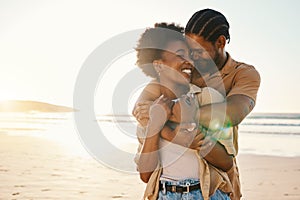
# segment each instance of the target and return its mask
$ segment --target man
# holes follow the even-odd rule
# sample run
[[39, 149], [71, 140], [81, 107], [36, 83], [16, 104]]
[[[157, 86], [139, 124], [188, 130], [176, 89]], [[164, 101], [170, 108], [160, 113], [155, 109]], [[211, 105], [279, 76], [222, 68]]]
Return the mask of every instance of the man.
[[[210, 153], [202, 155], [205, 160], [214, 166], [227, 172], [232, 188], [231, 199], [240, 199], [240, 186], [237, 167], [235, 160], [238, 150], [237, 137], [238, 139], [237, 125], [254, 109], [258, 89], [260, 84], [260, 76], [253, 66], [233, 60], [229, 54], [225, 50], [226, 42], [230, 40], [229, 28], [229, 24], [224, 15], [217, 11], [210, 9], [204, 9], [195, 13], [190, 19], [186, 26], [185, 32], [188, 44], [191, 51], [191, 57], [197, 70], [194, 69], [192, 83], [201, 88], [206, 87], [212, 87], [218, 91], [226, 97], [226, 101], [222, 103], [207, 105], [199, 108], [199, 124], [203, 127], [213, 130], [218, 130], [224, 127], [233, 127], [233, 149], [226, 148], [227, 145], [218, 140], [215, 144]], [[157, 98], [160, 94], [155, 85], [150, 83], [145, 89], [139, 98], [133, 113], [140, 123], [145, 125], [149, 116], [148, 111], [151, 101]], [[171, 113], [176, 116], [180, 116], [180, 106], [175, 105]], [[193, 143], [194, 144], [203, 145], [204, 136]], [[222, 155], [226, 162], [219, 163], [217, 154]]]

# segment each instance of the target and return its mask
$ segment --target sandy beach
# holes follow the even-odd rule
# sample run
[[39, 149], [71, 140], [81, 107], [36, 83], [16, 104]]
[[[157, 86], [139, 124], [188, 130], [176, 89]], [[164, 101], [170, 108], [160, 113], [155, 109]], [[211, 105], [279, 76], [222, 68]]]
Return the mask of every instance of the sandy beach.
[[[107, 168], [91, 158], [83, 158], [78, 156], [66, 154], [64, 148], [54, 142], [41, 138], [26, 136], [13, 136], [0, 133], [0, 200], [27, 199], [52, 199], [59, 199], [63, 200], [67, 199], [78, 200], [86, 199], [90, 200], [97, 199], [140, 199], [145, 186], [139, 179], [138, 175], [131, 174], [120, 172]], [[280, 200], [284, 199], [293, 200], [300, 199], [300, 157], [277, 157], [250, 155], [243, 154], [238, 156], [238, 160], [241, 176], [243, 195], [243, 199], [267, 200], [265, 199]]]

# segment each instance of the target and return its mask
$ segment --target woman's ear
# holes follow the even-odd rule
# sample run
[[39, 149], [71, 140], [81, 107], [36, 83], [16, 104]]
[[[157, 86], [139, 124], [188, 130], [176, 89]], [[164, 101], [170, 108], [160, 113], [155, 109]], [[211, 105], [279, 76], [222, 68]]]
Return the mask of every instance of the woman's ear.
[[157, 73], [159, 74], [162, 70], [162, 64], [160, 60], [154, 60], [153, 63], [154, 68]]

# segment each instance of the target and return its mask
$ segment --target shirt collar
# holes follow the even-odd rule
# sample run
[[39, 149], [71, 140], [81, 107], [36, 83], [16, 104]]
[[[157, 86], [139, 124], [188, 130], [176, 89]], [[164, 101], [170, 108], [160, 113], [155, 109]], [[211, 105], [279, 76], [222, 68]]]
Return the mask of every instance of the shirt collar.
[[191, 83], [190, 84], [190, 89], [189, 93], [195, 93], [193, 94], [200, 93], [201, 93], [202, 89], [199, 87]]
[[228, 74], [237, 67], [238, 63], [238, 62], [232, 59], [229, 53], [226, 52], [228, 57], [226, 62], [224, 66], [221, 70], [222, 71], [220, 71], [222, 75], [226, 75]]

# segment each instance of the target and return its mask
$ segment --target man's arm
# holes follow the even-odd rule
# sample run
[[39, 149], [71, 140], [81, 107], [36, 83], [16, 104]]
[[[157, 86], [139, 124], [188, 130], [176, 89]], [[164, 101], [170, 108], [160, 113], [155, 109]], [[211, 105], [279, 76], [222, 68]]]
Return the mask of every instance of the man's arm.
[[159, 82], [155, 81], [157, 80], [151, 80], [153, 81], [149, 82], [143, 90], [138, 98], [136, 103], [146, 101], [154, 101], [161, 96], [161, 92], [160, 87], [161, 89]]
[[[219, 130], [225, 127], [231, 127], [236, 126], [252, 111], [254, 107], [257, 94], [260, 84], [260, 76], [253, 66], [243, 65], [236, 74], [234, 82], [232, 83], [232, 87], [227, 95], [226, 101], [221, 103], [216, 103], [207, 105], [200, 107], [199, 112], [199, 123], [203, 126], [210, 129], [215, 130]], [[224, 146], [218, 142], [217, 142], [213, 149], [207, 154], [203, 157], [208, 161], [214, 165], [219, 166], [219, 164], [213, 162], [218, 162], [218, 160], [214, 160], [218, 154], [221, 155], [225, 153], [228, 155], [223, 158], [228, 158], [228, 161], [232, 160], [231, 156], [227, 154]]]
[[212, 130], [218, 130], [224, 127], [230, 127], [238, 125], [252, 110], [254, 108], [255, 102], [250, 97], [243, 95], [236, 94], [231, 96], [227, 97], [226, 101], [222, 103], [211, 104], [200, 107], [199, 112], [199, 123], [203, 126]]
[[161, 137], [170, 142], [175, 143], [188, 148], [199, 150], [201, 156], [210, 163], [214, 166], [226, 172], [232, 168], [233, 164], [233, 156], [229, 155], [225, 149], [223, 145], [221, 145], [218, 141], [213, 138], [209, 137], [205, 137], [205, 135], [197, 130], [192, 131], [188, 131], [190, 125], [186, 124], [182, 124], [177, 126], [175, 130], [173, 130], [166, 126], [162, 129], [161, 133]]
[[[184, 142], [184, 144], [181, 144], [183, 140], [182, 139], [181, 141], [179, 137], [177, 137], [180, 145], [186, 146], [186, 144], [190, 144], [189, 148], [196, 149], [200, 150], [201, 155], [209, 162], [214, 166], [224, 171], [228, 171], [232, 167], [233, 163], [233, 159], [232, 156], [227, 154], [227, 152], [224, 147], [219, 142], [215, 142], [213, 147], [210, 151], [209, 153], [201, 153], [201, 148], [203, 144], [204, 147], [204, 135], [202, 134], [197, 134], [194, 138], [192, 142], [190, 142], [190, 138], [186, 138], [184, 139], [188, 142]], [[144, 122], [148, 124], [149, 114], [149, 109], [151, 105], [151, 104], [146, 103], [142, 107], [142, 102], [141, 104], [136, 111], [135, 116], [141, 116], [145, 115]], [[163, 138], [171, 142], [175, 142], [174, 139], [175, 135], [176, 137], [176, 132], [172, 131], [167, 127], [166, 126], [165, 132], [161, 134], [162, 138]], [[143, 174], [143, 178], [141, 173], [141, 177], [143, 181], [147, 181], [150, 176], [153, 172]], [[206, 146], [210, 143], [205, 143]]]
[[[228, 97], [226, 102], [210, 104], [200, 107], [198, 115], [199, 117], [199, 124], [213, 131], [218, 131], [224, 127], [229, 127], [237, 125], [250, 113], [254, 106], [254, 102], [251, 98], [244, 95], [233, 95]], [[202, 157], [214, 166], [223, 170], [223, 171], [227, 171], [232, 168], [233, 162], [233, 156], [228, 154], [224, 146], [220, 143], [214, 139], [210, 137], [204, 138], [195, 138], [190, 147], [191, 148], [200, 150], [200, 153]], [[175, 105], [173, 108], [173, 114], [180, 116], [176, 118], [178, 118], [182, 115], [180, 106]]]
[[153, 102], [154, 101], [161, 96], [160, 86], [158, 82], [156, 80], [152, 80], [143, 90], [137, 100], [133, 109], [132, 113], [133, 115], [142, 126], [146, 126], [148, 122], [149, 118], [149, 109]]
[[[206, 105], [207, 106], [200, 107], [199, 123], [203, 126], [213, 131], [215, 130], [219, 130], [224, 127], [230, 127], [238, 125], [251, 111], [255, 104], [251, 98], [244, 95], [233, 95], [228, 97], [226, 102]], [[200, 154], [206, 160], [214, 166], [223, 170], [224, 171], [228, 171], [233, 165], [233, 156], [228, 154], [224, 146], [217, 141], [212, 138], [208, 137], [204, 141], [206, 140], [206, 142], [201, 141], [200, 148]], [[210, 146], [213, 145], [213, 147]]]
[[[207, 148], [210, 144], [207, 139], [204, 143], [204, 135], [198, 133], [194, 138], [191, 143], [191, 138], [186, 138], [182, 141], [178, 135], [177, 139], [174, 139], [176, 135], [175, 131], [170, 130], [167, 126], [162, 132], [161, 137], [171, 142], [186, 146], [186, 144], [190, 144], [189, 148], [201, 150], [200, 151], [201, 156], [214, 166], [224, 171], [228, 171], [232, 167], [233, 163], [233, 156], [228, 154], [224, 146], [219, 143], [220, 142], [212, 141], [214, 145], [210, 150], [211, 151], [207, 152]], [[207, 121], [210, 122], [211, 116], [207, 114], [208, 110], [214, 109], [214, 120], [218, 119], [224, 123], [225, 125], [224, 116], [224, 112], [219, 111], [218, 113], [220, 113], [219, 118], [215, 116], [216, 109], [215, 106], [220, 107], [224, 110], [227, 104], [223, 103], [217, 103], [219, 104], [208, 105], [200, 108], [201, 112], [199, 121], [208, 119]], [[140, 116], [144, 114], [145, 116], [149, 116], [149, 112], [150, 104], [146, 103], [144, 107], [139, 107], [142, 109], [138, 112], [142, 112]], [[152, 172], [145, 176], [147, 177], [153, 173]], [[235, 100], [232, 104], [237, 103]], [[148, 122], [148, 119], [144, 122]], [[230, 98], [234, 97], [235, 95], [231, 97]], [[205, 126], [205, 123], [202, 125]], [[209, 123], [207, 123], [208, 125], [209, 127]], [[240, 104], [235, 104], [238, 105]]]
[[[202, 133], [200, 131], [197, 126], [199, 118], [198, 117], [198, 112], [197, 102], [191, 100], [186, 102], [186, 98], [180, 98], [178, 102], [174, 105], [172, 111], [176, 112], [176, 116], [170, 117], [173, 119], [180, 120], [176, 122], [179, 124], [173, 132], [169, 127], [164, 127], [161, 133], [162, 138], [177, 144], [194, 149], [198, 150], [200, 151], [200, 155], [204, 158], [214, 166], [223, 170], [223, 171], [227, 171], [232, 168], [233, 163], [233, 159], [231, 155], [229, 155], [223, 145], [218, 142], [212, 137], [206, 136]], [[194, 124], [194, 130], [192, 126], [190, 126]]]
[[200, 155], [208, 162], [217, 168], [218, 168], [226, 172], [230, 170], [232, 168], [233, 164], [233, 156], [228, 154], [226, 150], [225, 151], [225, 147], [216, 140], [214, 138], [206, 137], [203, 141], [202, 139], [202, 143], [200, 146]]

